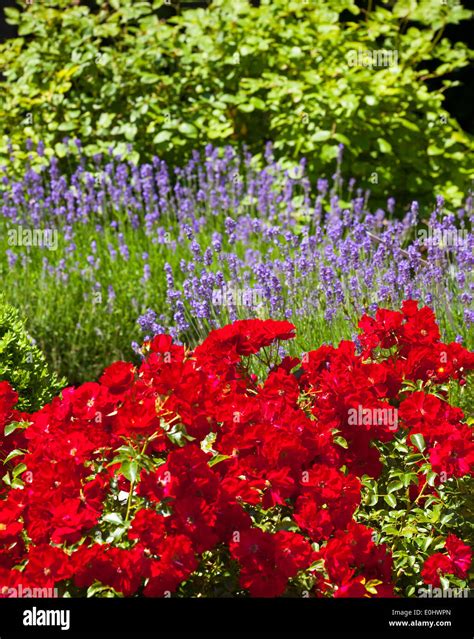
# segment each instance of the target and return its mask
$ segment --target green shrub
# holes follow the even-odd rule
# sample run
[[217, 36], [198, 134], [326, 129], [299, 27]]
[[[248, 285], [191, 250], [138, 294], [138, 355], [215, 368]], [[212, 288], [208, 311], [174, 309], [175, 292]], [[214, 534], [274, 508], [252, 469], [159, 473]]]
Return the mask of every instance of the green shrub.
[[[473, 142], [443, 108], [443, 92], [456, 83], [448, 75], [467, 64], [472, 54], [465, 46], [442, 37], [444, 27], [467, 18], [472, 14], [459, 4], [425, 0], [395, 0], [389, 9], [379, 5], [365, 16], [352, 0], [263, 0], [257, 9], [246, 0], [215, 0], [208, 9], [187, 10], [166, 22], [157, 16], [162, 0], [130, 0], [90, 1], [90, 8], [63, 0], [46, 0], [6, 11], [10, 23], [19, 25], [19, 36], [0, 45], [1, 94], [0, 133], [4, 134], [0, 155], [7, 152], [7, 137], [12, 136], [14, 152], [23, 159], [25, 138], [44, 141], [49, 151], [65, 156], [64, 136], [81, 139], [89, 156], [112, 146], [126, 155], [128, 143], [133, 143], [132, 159], [145, 160], [155, 153], [172, 162], [182, 162], [192, 149], [206, 143], [247, 143], [253, 152], [262, 152], [264, 140], [274, 140], [279, 154], [292, 160], [307, 155], [311, 177], [330, 171], [340, 143], [346, 144], [344, 173], [358, 179], [380, 197], [396, 194], [404, 204], [414, 192], [419, 200], [431, 200], [433, 181], [456, 206], [471, 174], [468, 164]], [[392, 51], [392, 60], [373, 57], [373, 51]], [[427, 88], [428, 79], [439, 78], [439, 90]]]
[[65, 381], [58, 379], [56, 375], [48, 370], [44, 356], [28, 334], [23, 321], [15, 308], [3, 302], [0, 297], [0, 381], [7, 380], [19, 394], [19, 400], [16, 408], [29, 411], [39, 409], [65, 386]]

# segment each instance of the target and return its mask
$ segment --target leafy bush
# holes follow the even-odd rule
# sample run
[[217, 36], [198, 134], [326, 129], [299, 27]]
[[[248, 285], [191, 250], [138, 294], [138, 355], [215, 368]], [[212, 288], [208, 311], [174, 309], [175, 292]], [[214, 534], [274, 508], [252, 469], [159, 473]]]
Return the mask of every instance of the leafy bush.
[[[442, 37], [444, 27], [472, 15], [458, 3], [434, 3], [430, 0], [396, 0], [390, 9], [379, 6], [364, 16], [353, 0], [306, 2], [299, 0], [263, 0], [257, 9], [246, 0], [215, 0], [209, 9], [189, 10], [165, 23], [156, 14], [162, 1], [114, 0], [88, 3], [93, 9], [64, 0], [44, 0], [21, 10], [5, 9], [10, 23], [19, 25], [19, 37], [0, 45], [0, 70], [6, 78], [0, 84], [3, 97], [0, 118], [4, 155], [7, 135], [13, 136], [13, 149], [22, 157], [24, 139], [44, 140], [49, 150], [65, 155], [64, 136], [83, 139], [88, 156], [113, 146], [121, 153], [127, 153], [127, 143], [134, 143], [133, 159], [147, 159], [155, 152], [176, 163], [203, 142], [249, 144], [254, 152], [261, 153], [263, 140], [274, 139], [278, 153], [290, 159], [307, 156], [312, 177], [328, 170], [342, 142], [347, 146], [347, 174], [361, 179], [378, 194], [400, 196], [405, 203], [414, 191], [420, 200], [431, 197], [433, 179], [456, 205], [472, 169], [468, 164], [472, 141], [443, 108], [443, 92], [454, 84], [448, 75], [468, 63], [471, 54], [465, 46]], [[370, 55], [390, 51], [395, 57], [387, 62]], [[427, 79], [439, 79], [439, 90], [428, 89]]]
[[[6, 421], [5, 437], [0, 436], [0, 455], [6, 468], [0, 502], [0, 591], [18, 583], [29, 589], [41, 578], [41, 585], [74, 596], [251, 596], [356, 597], [429, 596], [430, 590], [467, 592], [472, 554], [465, 535], [471, 514], [464, 501], [472, 486], [474, 455], [472, 432], [461, 411], [449, 404], [444, 385], [450, 381], [462, 383], [466, 373], [474, 368], [474, 355], [457, 344], [442, 344], [433, 311], [406, 300], [400, 312], [379, 308], [375, 317], [363, 316], [359, 323], [360, 350], [351, 341], [342, 341], [337, 348], [325, 345], [298, 358], [279, 358], [278, 345], [294, 337], [295, 326], [286, 321], [243, 320], [214, 331], [192, 352], [163, 333], [144, 345], [144, 359], [139, 368], [121, 360], [108, 367], [98, 382], [64, 390], [61, 397], [20, 423], [13, 409], [15, 399], [7, 387], [0, 396], [0, 433]], [[255, 359], [261, 363], [261, 375], [250, 374]]]
[[19, 395], [18, 408], [22, 410], [32, 410], [37, 409], [52, 398], [65, 384], [53, 373], [49, 371], [44, 356], [26, 331], [24, 323], [17, 310], [3, 301], [0, 296], [0, 380], [9, 382], [14, 389]]

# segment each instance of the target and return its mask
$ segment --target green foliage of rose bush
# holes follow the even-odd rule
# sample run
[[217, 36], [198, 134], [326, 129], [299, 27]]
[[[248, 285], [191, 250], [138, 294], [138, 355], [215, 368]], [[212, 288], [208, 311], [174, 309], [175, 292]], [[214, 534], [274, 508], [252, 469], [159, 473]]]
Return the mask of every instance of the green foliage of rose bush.
[[[379, 4], [365, 16], [352, 0], [305, 2], [298, 0], [263, 0], [258, 9], [245, 0], [214, 0], [208, 9], [187, 10], [167, 21], [160, 19], [161, 0], [90, 2], [91, 8], [64, 0], [46, 0], [6, 11], [9, 23], [18, 25], [19, 36], [0, 45], [1, 94], [0, 111], [1, 154], [5, 157], [9, 135], [19, 158], [25, 157], [24, 142], [27, 137], [47, 142], [48, 152], [65, 156], [64, 136], [81, 138], [89, 156], [112, 146], [126, 155], [128, 143], [133, 143], [133, 160], [146, 160], [155, 153], [172, 162], [181, 162], [195, 148], [206, 143], [247, 143], [253, 152], [262, 153], [264, 140], [274, 140], [277, 152], [290, 161], [306, 155], [312, 177], [330, 172], [340, 142], [346, 145], [345, 169], [380, 196], [396, 193], [404, 204], [415, 191], [419, 200], [430, 199], [433, 181], [456, 204], [471, 175], [468, 161], [473, 141], [443, 109], [444, 91], [455, 84], [449, 74], [468, 64], [472, 54], [462, 43], [452, 44], [442, 35], [445, 27], [468, 18], [471, 13], [460, 4], [410, 0]], [[393, 51], [397, 64], [367, 64], [367, 52]], [[439, 90], [427, 86], [428, 79], [439, 78]]]

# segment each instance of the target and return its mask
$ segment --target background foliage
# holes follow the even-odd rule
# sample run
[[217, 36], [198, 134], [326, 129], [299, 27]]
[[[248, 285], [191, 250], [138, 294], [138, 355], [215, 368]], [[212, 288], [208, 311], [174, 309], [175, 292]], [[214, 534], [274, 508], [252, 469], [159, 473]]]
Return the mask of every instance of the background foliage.
[[[473, 141], [443, 109], [443, 92], [454, 83], [448, 75], [468, 63], [473, 54], [461, 43], [452, 44], [443, 35], [443, 29], [472, 15], [458, 3], [434, 3], [429, 0], [399, 0], [364, 14], [352, 0], [309, 2], [298, 0], [265, 0], [256, 8], [246, 0], [215, 0], [209, 9], [188, 10], [166, 22], [156, 16], [162, 0], [90, 2], [88, 7], [63, 0], [49, 0], [6, 10], [9, 22], [18, 25], [18, 37], [0, 45], [0, 72], [5, 76], [1, 83], [0, 132], [3, 136], [1, 151], [5, 155], [9, 135], [20, 159], [25, 138], [45, 141], [49, 149], [64, 156], [63, 137], [80, 137], [89, 156], [112, 147], [126, 155], [128, 143], [133, 143], [133, 160], [145, 160], [155, 152], [172, 162], [180, 162], [204, 142], [246, 144], [260, 154], [264, 140], [273, 139], [279, 155], [290, 158], [308, 157], [311, 176], [330, 171], [339, 143], [346, 144], [346, 173], [360, 179], [378, 195], [396, 194], [404, 204], [415, 191], [419, 200], [430, 199], [433, 180], [456, 205], [470, 177], [469, 156]], [[350, 66], [348, 59], [353, 50], [397, 50], [397, 67]], [[440, 90], [429, 90], [427, 80], [440, 77]]]

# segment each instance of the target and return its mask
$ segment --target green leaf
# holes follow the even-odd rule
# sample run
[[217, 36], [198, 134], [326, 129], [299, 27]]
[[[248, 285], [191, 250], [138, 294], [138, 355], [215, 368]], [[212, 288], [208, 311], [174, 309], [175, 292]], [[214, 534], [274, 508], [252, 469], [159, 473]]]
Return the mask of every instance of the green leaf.
[[433, 540], [432, 536], [427, 538], [421, 541], [423, 541], [422, 548], [424, 552], [428, 552], [427, 551]]
[[195, 438], [187, 434], [186, 429], [184, 425], [179, 423], [172, 426], [171, 430], [166, 433], [168, 437], [172, 443], [181, 447], [185, 446], [189, 441], [194, 441]]
[[122, 454], [122, 453], [127, 455], [129, 456], [133, 456], [135, 452], [135, 450], [132, 446], [128, 445], [123, 445], [116, 449], [116, 450]]
[[392, 481], [387, 487], [388, 494], [396, 491], [400, 489], [404, 486], [402, 481]]
[[266, 108], [266, 103], [261, 99], [257, 97], [254, 96], [250, 98], [250, 104], [252, 104], [256, 109], [265, 110]]
[[64, 143], [60, 142], [62, 143], [57, 143], [54, 148], [57, 155], [57, 156], [61, 158], [65, 157], [68, 151], [68, 148]]
[[70, 122], [63, 122], [58, 125], [58, 130], [63, 131], [71, 131], [76, 129], [77, 125], [78, 124], [72, 121], [68, 121]]
[[398, 121], [402, 123], [404, 127], [410, 130], [415, 132], [419, 132], [420, 130], [418, 126], [414, 123], [409, 120], [400, 117]]
[[125, 139], [131, 142], [134, 140], [137, 133], [137, 128], [136, 124], [128, 123], [123, 126], [122, 127], [122, 131], [125, 137]]
[[27, 35], [29, 35], [34, 32], [35, 28], [35, 25], [31, 22], [24, 22], [26, 23], [21, 23], [18, 28], [18, 35], [22, 36]]
[[339, 435], [337, 435], [333, 438], [335, 443], [336, 443], [345, 449], [348, 449], [348, 444], [347, 440], [343, 437]]
[[4, 435], [7, 436], [14, 432], [15, 430], [20, 429], [24, 429], [28, 427], [28, 422], [11, 422], [5, 426], [4, 431]]
[[438, 504], [440, 505], [435, 506], [432, 511], [429, 517], [429, 522], [434, 523], [438, 522], [440, 518], [441, 508], [441, 504]]
[[399, 530], [394, 526], [390, 524], [388, 525], [382, 526], [382, 532], [387, 535], [396, 536], [400, 535], [399, 534]]
[[100, 582], [96, 582], [90, 586], [87, 590], [86, 597], [89, 598], [95, 596], [97, 597], [100, 593], [103, 593], [110, 590], [110, 586], [105, 586], [101, 583]]
[[187, 136], [187, 137], [196, 138], [198, 134], [198, 131], [195, 126], [187, 122], [186, 122], [179, 124], [178, 131], [181, 133]]
[[19, 449], [14, 449], [8, 454], [3, 463], [5, 464], [9, 462], [12, 459], [20, 455], [24, 455], [26, 453], [25, 452]]
[[246, 113], [253, 112], [255, 108], [253, 104], [249, 103], [242, 103], [238, 105], [238, 109], [243, 112]]
[[434, 486], [437, 476], [438, 476], [436, 472], [432, 471], [431, 471], [427, 473], [426, 479], [427, 483], [431, 486]]
[[377, 586], [383, 583], [379, 580], [374, 579], [366, 583], [366, 591], [372, 594], [375, 595], [377, 594]]
[[320, 130], [311, 136], [312, 140], [316, 142], [324, 141], [330, 138], [331, 136], [331, 132], [327, 130]]
[[423, 460], [423, 456], [419, 453], [414, 453], [407, 455], [406, 460], [407, 465], [411, 465], [416, 464], [422, 460]]
[[333, 137], [336, 140], [343, 143], [346, 147], [350, 147], [351, 145], [351, 140], [345, 135], [341, 133], [336, 132]]
[[102, 517], [103, 521], [113, 523], [119, 525], [123, 524], [123, 519], [120, 513], [108, 513]]
[[442, 590], [449, 590], [450, 586], [450, 583], [448, 579], [444, 576], [441, 576], [440, 574], [440, 583], [442, 587]]
[[393, 508], [395, 508], [397, 503], [395, 496], [391, 494], [386, 494], [388, 495], [384, 496], [384, 499], [387, 504]]
[[105, 128], [109, 128], [114, 118], [114, 114], [110, 113], [102, 113], [99, 118], [98, 122], [98, 126], [101, 127]]
[[369, 493], [365, 498], [365, 504], [369, 506], [373, 506], [377, 504], [378, 500], [378, 495], [375, 493]]
[[12, 7], [4, 7], [4, 12], [7, 17], [6, 23], [10, 24], [18, 24], [19, 20], [20, 12], [16, 9]]
[[417, 483], [418, 479], [417, 473], [411, 472], [407, 473], [405, 473], [401, 476], [400, 480], [401, 479], [405, 488], [413, 484]]
[[230, 455], [218, 454], [220, 455], [216, 455], [213, 459], [211, 459], [208, 465], [211, 467], [231, 457]]
[[138, 463], [135, 461], [127, 461], [122, 464], [120, 471], [132, 484], [136, 481], [138, 474]]
[[160, 131], [153, 139], [154, 144], [161, 144], [159, 143], [165, 142], [171, 139], [172, 135], [171, 131], [166, 130], [162, 130], [164, 131]]
[[379, 147], [382, 152], [383, 153], [387, 154], [392, 152], [392, 145], [386, 140], [382, 138], [378, 138], [377, 142]]
[[439, 502], [439, 498], [433, 495], [430, 495], [426, 500], [424, 503], [424, 508], [426, 509], [430, 507], [430, 506]]
[[112, 532], [111, 536], [113, 541], [115, 541], [121, 538], [127, 530], [127, 526], [119, 526]]
[[27, 470], [27, 468], [26, 464], [22, 463], [20, 463], [14, 468], [12, 474], [14, 478], [18, 477], [21, 474]]
[[412, 442], [420, 452], [424, 452], [426, 445], [423, 435], [419, 433], [416, 434], [412, 435], [411, 436], [410, 438]]
[[448, 514], [444, 514], [440, 519], [440, 523], [443, 525], [445, 525], [449, 523], [453, 518], [454, 514], [452, 513], [446, 513]]

